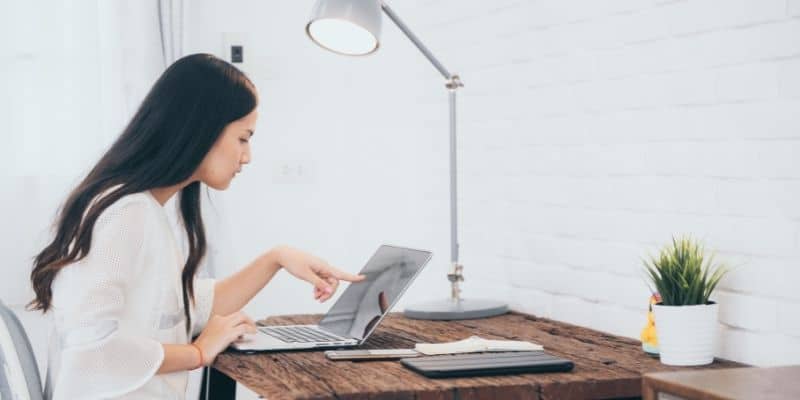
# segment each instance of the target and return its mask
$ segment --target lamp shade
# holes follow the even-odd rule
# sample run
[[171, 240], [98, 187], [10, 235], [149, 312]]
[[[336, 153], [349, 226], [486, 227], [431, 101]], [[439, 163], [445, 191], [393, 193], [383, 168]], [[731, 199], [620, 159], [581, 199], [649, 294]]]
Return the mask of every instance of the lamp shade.
[[306, 32], [313, 41], [325, 49], [338, 53], [348, 55], [367, 55], [378, 49], [381, 29], [381, 0], [317, 0], [312, 12], [310, 20], [306, 26]]

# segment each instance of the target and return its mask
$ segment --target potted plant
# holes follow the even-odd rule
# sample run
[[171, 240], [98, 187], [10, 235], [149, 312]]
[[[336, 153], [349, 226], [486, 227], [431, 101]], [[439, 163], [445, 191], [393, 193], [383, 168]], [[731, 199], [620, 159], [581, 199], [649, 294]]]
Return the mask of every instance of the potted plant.
[[662, 363], [675, 366], [704, 365], [713, 362], [718, 320], [718, 304], [709, 300], [711, 294], [728, 269], [723, 264], [714, 264], [713, 255], [707, 257], [701, 243], [689, 237], [673, 238], [672, 243], [664, 247], [657, 256], [653, 256], [644, 261], [647, 277], [652, 285], [650, 290], [660, 294], [661, 302], [654, 305], [655, 319], [659, 343], [660, 357]]

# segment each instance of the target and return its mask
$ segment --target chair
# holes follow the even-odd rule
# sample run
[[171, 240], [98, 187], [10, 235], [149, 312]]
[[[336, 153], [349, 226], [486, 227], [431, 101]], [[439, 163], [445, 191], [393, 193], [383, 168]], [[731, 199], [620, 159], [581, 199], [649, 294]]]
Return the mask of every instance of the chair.
[[23, 327], [16, 315], [0, 300], [0, 400], [44, 400], [40, 375], [33, 350]]

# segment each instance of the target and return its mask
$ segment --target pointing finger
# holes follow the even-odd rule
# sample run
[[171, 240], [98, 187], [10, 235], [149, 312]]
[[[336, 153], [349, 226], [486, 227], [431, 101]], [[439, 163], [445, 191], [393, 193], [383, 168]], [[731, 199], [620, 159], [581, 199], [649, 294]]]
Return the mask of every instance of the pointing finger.
[[363, 280], [367, 277], [363, 275], [356, 275], [346, 272], [334, 267], [330, 266], [330, 273], [336, 278], [350, 282], [358, 282]]

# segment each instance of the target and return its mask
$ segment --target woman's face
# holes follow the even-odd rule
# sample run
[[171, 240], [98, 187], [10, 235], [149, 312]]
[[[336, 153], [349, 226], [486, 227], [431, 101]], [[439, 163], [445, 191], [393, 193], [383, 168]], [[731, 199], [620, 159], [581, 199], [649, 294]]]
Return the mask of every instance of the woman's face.
[[254, 131], [258, 115], [256, 110], [253, 111], [240, 119], [232, 122], [226, 126], [221, 134], [201, 163], [196, 172], [196, 178], [215, 190], [225, 190], [230, 184], [235, 175], [242, 170], [242, 166], [250, 162], [250, 146], [249, 142]]

